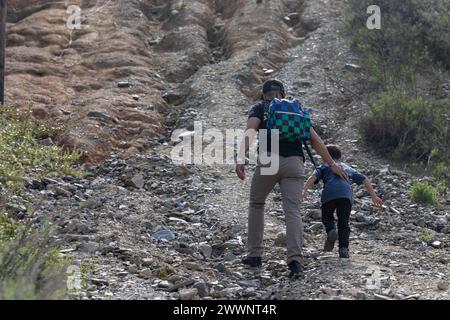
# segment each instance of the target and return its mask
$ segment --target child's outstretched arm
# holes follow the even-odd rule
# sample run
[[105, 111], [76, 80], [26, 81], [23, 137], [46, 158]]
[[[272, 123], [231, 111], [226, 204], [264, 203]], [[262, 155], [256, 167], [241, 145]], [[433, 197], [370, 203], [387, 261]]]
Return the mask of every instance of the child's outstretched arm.
[[310, 187], [316, 182], [317, 178], [315, 175], [311, 175], [308, 179], [304, 186], [303, 191], [303, 196], [302, 194], [303, 200], [304, 201], [308, 200], [307, 199], [307, 192]]
[[364, 185], [366, 189], [369, 193], [371, 197], [373, 202], [377, 207], [381, 207], [382, 205], [382, 201], [376, 194], [369, 179], [367, 177], [363, 182]]

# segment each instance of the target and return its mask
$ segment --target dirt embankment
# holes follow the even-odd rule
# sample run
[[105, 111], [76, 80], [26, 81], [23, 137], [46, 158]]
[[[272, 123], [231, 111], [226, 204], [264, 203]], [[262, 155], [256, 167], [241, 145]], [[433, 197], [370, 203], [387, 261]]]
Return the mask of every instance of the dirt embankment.
[[[235, 61], [231, 76], [236, 80], [238, 92], [250, 97], [255, 96], [255, 85], [271, 74], [262, 68], [276, 70], [276, 64], [284, 59], [284, 48], [300, 29], [298, 14], [294, 14], [291, 20], [282, 22], [283, 13], [300, 11], [302, 1], [250, 1], [234, 0], [225, 2], [212, 0], [174, 1], [149, 0], [113, 1], [106, 0], [66, 1], [40, 0], [29, 1], [15, 0], [8, 2], [6, 100], [9, 107], [24, 108], [32, 101], [33, 115], [40, 120], [63, 123], [68, 127], [65, 133], [54, 138], [55, 142], [70, 148], [75, 146], [84, 151], [85, 162], [100, 162], [115, 149], [123, 150], [122, 156], [127, 157], [159, 143], [164, 133], [165, 120], [172, 110], [170, 106], [182, 104], [192, 93], [193, 76], [203, 65], [213, 65], [225, 60]], [[76, 21], [77, 11], [67, 10], [72, 4], [80, 7], [80, 28], [71, 30], [67, 24]]]

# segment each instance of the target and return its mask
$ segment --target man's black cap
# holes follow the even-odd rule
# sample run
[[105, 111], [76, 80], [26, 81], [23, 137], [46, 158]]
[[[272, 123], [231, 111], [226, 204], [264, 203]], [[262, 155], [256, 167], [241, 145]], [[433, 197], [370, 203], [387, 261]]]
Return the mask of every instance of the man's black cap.
[[285, 89], [283, 83], [277, 80], [267, 80], [263, 85], [263, 94], [264, 94], [271, 91], [279, 91], [281, 92], [283, 97], [285, 96]]

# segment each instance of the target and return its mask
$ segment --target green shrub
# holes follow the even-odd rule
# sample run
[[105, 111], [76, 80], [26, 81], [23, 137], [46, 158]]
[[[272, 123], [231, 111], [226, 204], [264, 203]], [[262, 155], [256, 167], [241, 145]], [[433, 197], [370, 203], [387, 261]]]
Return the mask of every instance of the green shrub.
[[[1, 207], [6, 203], [11, 202], [11, 196], [21, 191], [23, 187], [22, 179], [25, 175], [38, 178], [65, 175], [82, 176], [82, 171], [73, 166], [79, 159], [78, 151], [64, 152], [59, 146], [44, 146], [38, 140], [53, 136], [65, 129], [63, 127], [40, 123], [31, 118], [31, 106], [25, 113], [19, 114], [15, 110], [4, 107], [0, 108], [0, 299], [59, 299], [67, 297], [67, 267], [70, 261], [60, 256], [59, 249], [53, 244], [52, 235], [52, 229], [48, 225], [44, 225], [37, 229], [22, 223], [16, 222], [1, 211]], [[34, 204], [30, 201], [27, 205], [30, 213]], [[27, 194], [20, 194], [25, 199]]]
[[419, 240], [424, 241], [422, 242], [430, 243], [433, 239], [433, 235], [430, 233], [426, 231], [422, 232], [419, 236]]
[[450, 70], [450, 38], [447, 33], [450, 28], [450, 17], [447, 0], [381, 0], [376, 2], [381, 11], [381, 30], [370, 30], [365, 26], [369, 16], [366, 11], [367, 7], [373, 4], [370, 0], [350, 0], [346, 20], [347, 30], [354, 48], [359, 52], [363, 66], [367, 72], [368, 78], [367, 84], [372, 85], [372, 91], [369, 87], [367, 92], [373, 92], [375, 97], [368, 115], [361, 119], [361, 130], [366, 142], [377, 151], [391, 159], [410, 162], [411, 166], [418, 164], [425, 166], [426, 171], [436, 177], [444, 187], [450, 186], [450, 157], [448, 145], [449, 138], [448, 121], [450, 117], [450, 99], [444, 89], [448, 80], [448, 70]]
[[32, 175], [37, 177], [66, 175], [81, 176], [82, 172], [73, 166], [79, 160], [80, 156], [76, 149], [69, 152], [64, 152], [59, 146], [45, 146], [40, 144], [39, 140], [50, 136], [62, 130], [62, 128], [49, 125], [40, 124], [31, 118], [31, 109], [21, 115], [5, 106], [0, 109], [0, 187], [18, 191], [22, 185], [22, 177], [25, 175]]
[[370, 112], [361, 123], [361, 127], [364, 139], [381, 152], [399, 160], [430, 161], [438, 162], [448, 159], [448, 147], [449, 135], [447, 118], [450, 117], [450, 99], [435, 102], [420, 96], [416, 98], [403, 91], [394, 90], [381, 93], [373, 103]]
[[13, 220], [9, 218], [8, 217], [6, 213], [1, 213], [0, 211], [0, 244], [4, 242], [15, 238], [17, 234], [17, 231], [20, 225]]
[[360, 52], [364, 66], [371, 76], [370, 81], [383, 89], [389, 88], [404, 89], [417, 94], [417, 75], [426, 69], [431, 69], [430, 65], [433, 61], [450, 71], [450, 40], [448, 36], [448, 30], [450, 30], [450, 15], [448, 9], [448, 0], [380, 0], [376, 2], [381, 11], [381, 30], [371, 30], [366, 27], [366, 22], [369, 16], [366, 12], [367, 7], [374, 3], [369, 0], [350, 0], [346, 21], [347, 29], [352, 41], [353, 46]]
[[58, 248], [52, 246], [51, 233], [51, 228], [47, 226], [42, 228], [42, 230], [35, 230], [29, 227], [10, 221], [3, 217], [0, 226], [0, 230], [8, 230], [0, 243], [0, 299], [17, 299], [21, 300], [26, 299], [61, 299], [67, 297], [66, 272], [70, 260], [60, 256]]
[[439, 193], [444, 194], [445, 194], [445, 188], [446, 188], [450, 187], [450, 159], [448, 155], [447, 154], [447, 159], [444, 159], [435, 163], [434, 163], [432, 171], [433, 176], [437, 178], [443, 190]]
[[419, 15], [420, 15], [421, 34], [424, 44], [428, 47], [430, 54], [434, 61], [444, 66], [448, 70], [450, 70], [450, 38], [448, 35], [448, 30], [450, 30], [450, 15], [449, 2], [446, 0], [431, 0], [427, 1], [417, 1]]
[[416, 201], [421, 203], [436, 204], [436, 189], [430, 185], [426, 182], [418, 182], [413, 184], [411, 188], [411, 197]]

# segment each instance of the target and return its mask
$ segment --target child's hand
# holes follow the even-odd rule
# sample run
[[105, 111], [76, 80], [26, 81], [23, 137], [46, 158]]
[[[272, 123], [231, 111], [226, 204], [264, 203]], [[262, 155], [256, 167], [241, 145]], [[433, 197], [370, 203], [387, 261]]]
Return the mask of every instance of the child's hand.
[[372, 195], [372, 200], [375, 205], [380, 208], [382, 205], [382, 201], [378, 196], [374, 195], [373, 197]]

